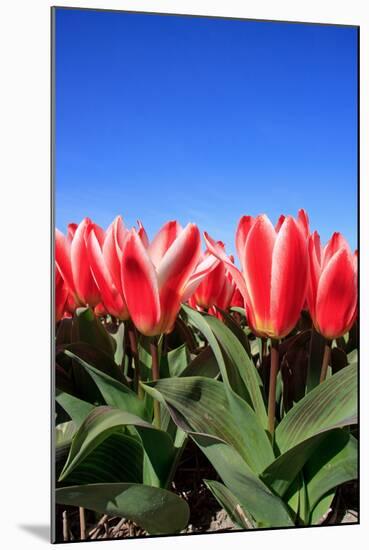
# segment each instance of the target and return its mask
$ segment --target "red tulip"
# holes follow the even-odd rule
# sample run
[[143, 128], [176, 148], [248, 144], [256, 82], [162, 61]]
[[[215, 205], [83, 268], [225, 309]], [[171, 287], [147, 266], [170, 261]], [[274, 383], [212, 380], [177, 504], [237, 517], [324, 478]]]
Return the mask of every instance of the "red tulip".
[[55, 318], [58, 322], [63, 316], [65, 311], [68, 294], [68, 290], [60, 273], [57, 268], [55, 271]]
[[68, 229], [68, 236], [66, 237], [56, 228], [55, 247], [55, 257], [57, 266], [62, 276], [69, 291], [78, 305], [88, 305], [92, 307], [96, 306], [101, 300], [100, 294], [91, 271], [87, 251], [87, 236], [92, 227], [100, 245], [104, 242], [104, 232], [102, 228], [93, 223], [90, 219], [84, 218], [76, 229], [71, 223]]
[[307, 295], [308, 306], [316, 330], [326, 338], [330, 340], [340, 337], [350, 329], [356, 319], [357, 313], [357, 251], [352, 255], [348, 243], [340, 233], [334, 233], [324, 249], [321, 248], [319, 233], [315, 232], [310, 236], [308, 244], [309, 262], [309, 279]]
[[[300, 209], [298, 212], [297, 221], [305, 236], [307, 239], [310, 235], [310, 230], [308, 214], [307, 213], [304, 209]], [[278, 233], [280, 228], [281, 227], [284, 220], [285, 220], [286, 216], [282, 214], [279, 218], [275, 228]]]
[[245, 216], [240, 220], [236, 234], [236, 245], [243, 272], [241, 273], [232, 263], [215, 241], [205, 233], [205, 237], [209, 250], [226, 264], [245, 301], [246, 311], [248, 322], [253, 331], [262, 336], [278, 339], [285, 336], [293, 329], [297, 322], [305, 299], [308, 270], [306, 238], [298, 222], [291, 215], [285, 218], [277, 232], [266, 215], [260, 215], [254, 219], [249, 216]]
[[122, 218], [118, 216], [106, 231], [104, 242], [100, 243], [92, 225], [89, 227], [86, 238], [87, 252], [88, 261], [95, 281], [101, 295], [102, 305], [108, 313], [119, 319], [124, 320], [128, 319], [129, 315], [126, 303], [124, 297], [120, 274], [121, 270], [121, 258], [124, 241], [128, 233], [123, 224]]
[[[191, 298], [191, 301], [201, 308], [208, 309], [215, 305], [219, 307], [225, 306], [228, 307], [228, 295], [233, 293], [233, 280], [229, 281], [225, 264], [223, 262], [219, 262], [219, 264], [206, 276], [198, 286]], [[206, 252], [202, 259], [206, 259], [210, 253]], [[224, 244], [220, 242], [218, 244], [224, 248]], [[220, 304], [221, 301], [222, 306]]]
[[128, 232], [124, 242], [122, 253], [122, 268], [121, 272], [124, 295], [132, 321], [140, 332], [150, 336], [165, 333], [169, 333], [172, 329], [182, 301], [186, 301], [209, 271], [218, 263], [212, 258], [208, 258], [198, 265], [200, 254], [200, 235], [197, 226], [189, 223], [183, 230], [178, 223], [173, 221], [166, 223], [153, 240], [147, 249], [134, 229]]
[[233, 296], [232, 296], [231, 300], [230, 307], [238, 307], [245, 308], [244, 299], [241, 293], [237, 287], [234, 290]]

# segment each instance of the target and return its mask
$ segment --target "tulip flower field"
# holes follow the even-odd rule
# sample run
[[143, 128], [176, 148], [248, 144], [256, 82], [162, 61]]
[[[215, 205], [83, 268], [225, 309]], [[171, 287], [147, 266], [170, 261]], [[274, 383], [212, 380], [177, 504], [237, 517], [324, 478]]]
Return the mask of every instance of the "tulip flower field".
[[[236, 530], [326, 524], [340, 486], [357, 478], [357, 313], [358, 307], [357, 252], [352, 252], [343, 235], [337, 232], [323, 246], [317, 231], [311, 230], [307, 213], [301, 209], [296, 217], [282, 215], [274, 226], [266, 214], [235, 220], [236, 259], [228, 253], [220, 235], [210, 235], [191, 222], [183, 229], [177, 221], [168, 221], [150, 241], [140, 220], [135, 228], [127, 228], [119, 215], [105, 231], [87, 217], [80, 224], [70, 223], [66, 234], [55, 230], [55, 338], [56, 354], [55, 501], [63, 515], [63, 539], [71, 540], [67, 510], [77, 510], [79, 519], [77, 539], [95, 539], [109, 517], [134, 525], [138, 536], [185, 533], [194, 510], [174, 482], [183, 467], [183, 457], [196, 451], [209, 466], [209, 477], [200, 476], [203, 489], [225, 510]], [[114, 528], [105, 535], [112, 538]]]

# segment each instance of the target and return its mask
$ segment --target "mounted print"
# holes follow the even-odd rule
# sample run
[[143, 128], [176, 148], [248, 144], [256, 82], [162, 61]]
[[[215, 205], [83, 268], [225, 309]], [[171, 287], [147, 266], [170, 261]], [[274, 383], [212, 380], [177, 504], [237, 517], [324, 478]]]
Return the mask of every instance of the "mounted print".
[[358, 374], [358, 27], [353, 26], [176, 15], [58, 7], [52, 9], [53, 190], [54, 194], [53, 260], [54, 294], [52, 491], [53, 543], [144, 537], [350, 524], [358, 522], [358, 455], [357, 394]]

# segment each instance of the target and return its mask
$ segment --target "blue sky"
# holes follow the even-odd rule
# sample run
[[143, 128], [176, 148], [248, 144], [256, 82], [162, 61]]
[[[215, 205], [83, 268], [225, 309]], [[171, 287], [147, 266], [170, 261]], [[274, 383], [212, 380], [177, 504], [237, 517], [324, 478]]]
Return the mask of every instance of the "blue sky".
[[357, 30], [349, 27], [325, 26], [61, 9], [56, 9], [56, 226], [64, 231], [68, 222], [89, 216], [105, 228], [118, 213], [122, 215], [128, 227], [141, 219], [151, 237], [167, 219], [178, 219], [183, 225], [191, 221], [226, 243], [228, 252], [233, 252], [235, 229], [240, 215], [266, 212], [274, 223], [280, 213], [295, 214], [301, 206], [308, 210], [312, 229], [318, 229], [324, 242], [335, 229], [341, 231], [353, 247], [357, 247]]

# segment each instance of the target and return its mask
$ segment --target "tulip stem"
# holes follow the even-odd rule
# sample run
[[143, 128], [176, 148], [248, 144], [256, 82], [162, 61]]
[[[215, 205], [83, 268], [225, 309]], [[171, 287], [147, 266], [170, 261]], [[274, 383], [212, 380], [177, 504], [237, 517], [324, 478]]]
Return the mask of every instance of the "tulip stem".
[[137, 338], [135, 330], [133, 326], [129, 326], [128, 333], [133, 362], [134, 370], [134, 385], [137, 392], [139, 398], [143, 399], [144, 396], [142, 388], [140, 384], [141, 377], [140, 372], [139, 360], [137, 342]]
[[325, 345], [324, 352], [321, 369], [320, 378], [320, 383], [322, 383], [326, 378], [327, 373], [329, 364], [331, 357], [331, 342], [327, 341]]
[[277, 376], [279, 365], [279, 344], [278, 340], [271, 340], [271, 362], [269, 382], [268, 410], [268, 425], [270, 433], [273, 437], [275, 425], [275, 418], [276, 396], [276, 384]]
[[[150, 349], [152, 360], [152, 377], [153, 381], [159, 380], [160, 376], [159, 364], [158, 349], [157, 342], [153, 340], [150, 344]], [[160, 403], [154, 398], [154, 422], [157, 428], [160, 428], [161, 423], [160, 412]]]

